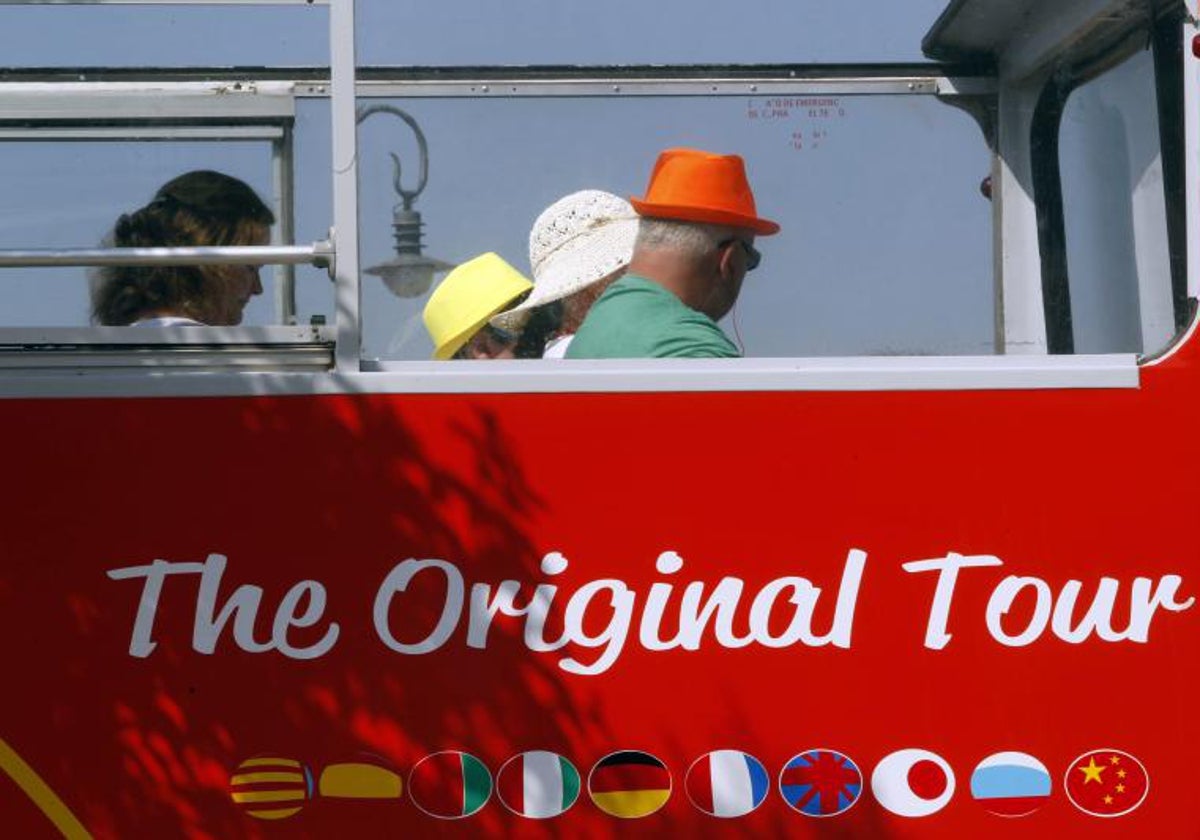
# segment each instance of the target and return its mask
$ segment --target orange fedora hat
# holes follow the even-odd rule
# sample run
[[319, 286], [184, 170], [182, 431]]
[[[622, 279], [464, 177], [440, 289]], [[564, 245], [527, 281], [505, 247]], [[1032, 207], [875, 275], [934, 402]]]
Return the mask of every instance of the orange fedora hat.
[[640, 216], [732, 226], [751, 230], [760, 235], [769, 235], [779, 232], [778, 223], [758, 217], [753, 194], [747, 179], [743, 159], [736, 155], [720, 155], [693, 149], [677, 148], [663, 151], [657, 158], [644, 199], [631, 198], [630, 202]]

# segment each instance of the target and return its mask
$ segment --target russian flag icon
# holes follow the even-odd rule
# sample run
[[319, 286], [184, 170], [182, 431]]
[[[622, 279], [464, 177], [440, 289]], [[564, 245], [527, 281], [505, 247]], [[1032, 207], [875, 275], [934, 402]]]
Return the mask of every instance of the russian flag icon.
[[985, 758], [975, 769], [971, 777], [970, 788], [972, 797], [990, 812], [999, 816], [1014, 817], [1026, 816], [1039, 809], [1049, 799], [1052, 788], [1051, 776], [1045, 765], [1032, 756], [1019, 752], [1000, 752]]
[[698, 809], [715, 817], [732, 818], [745, 816], [761, 805], [770, 789], [770, 779], [762, 763], [752, 755], [736, 750], [725, 749], [711, 752], [697, 759], [688, 770], [685, 781], [687, 796]]

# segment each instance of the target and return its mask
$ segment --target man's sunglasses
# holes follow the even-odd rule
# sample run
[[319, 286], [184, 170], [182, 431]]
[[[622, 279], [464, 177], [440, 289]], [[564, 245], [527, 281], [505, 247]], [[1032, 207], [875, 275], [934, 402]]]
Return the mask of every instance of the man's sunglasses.
[[761, 262], [762, 255], [754, 246], [743, 240], [735, 238], [731, 238], [718, 243], [718, 248], [722, 249], [734, 243], [740, 245], [744, 252], [746, 257], [746, 272], [755, 270]]

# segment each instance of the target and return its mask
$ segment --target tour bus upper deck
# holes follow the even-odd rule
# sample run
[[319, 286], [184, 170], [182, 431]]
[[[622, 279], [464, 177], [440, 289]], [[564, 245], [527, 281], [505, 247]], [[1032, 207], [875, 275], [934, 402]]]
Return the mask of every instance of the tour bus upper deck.
[[[964, 356], [1062, 352], [1154, 354], [1170, 344], [1189, 314], [1183, 149], [1183, 3], [1069, 4], [1044, 22], [989, 3], [952, 3], [926, 35], [925, 52], [955, 64], [843, 64], [526, 67], [361, 67], [353, 85], [363, 109], [375, 102], [404, 110], [427, 136], [430, 177], [415, 206], [424, 216], [424, 252], [454, 263], [491, 249], [524, 266], [524, 238], [533, 216], [557, 195], [589, 183], [636, 195], [656, 149], [673, 144], [710, 145], [744, 154], [761, 199], [786, 225], [728, 325], [751, 358]], [[337, 118], [332, 74], [318, 67], [269, 70], [127, 67], [108, 69], [9, 68], [0, 84], [6, 157], [21, 188], [9, 191], [7, 214], [26, 213], [2, 243], [14, 250], [94, 248], [114, 218], [171, 169], [221, 159], [256, 178], [277, 208], [276, 242], [296, 244], [291, 260], [319, 262], [322, 247], [337, 251], [341, 268], [387, 260], [392, 232], [387, 207], [398, 202], [387, 152], [398, 149], [403, 186], [425, 162], [406, 125], [378, 116], [353, 128], [345, 100]], [[339, 345], [343, 372], [427, 358], [429, 346], [418, 321], [425, 295], [397, 298], [377, 276], [353, 271], [328, 285], [321, 269], [303, 266], [278, 268], [273, 298], [249, 309], [251, 325], [313, 325], [232, 337], [235, 342]], [[7, 347], [77, 345], [86, 320], [87, 285], [76, 268], [5, 270], [14, 303], [6, 309]], [[359, 152], [341, 187], [360, 224], [336, 223], [327, 162], [338, 143]], [[129, 196], [116, 205], [93, 200], [76, 223], [34, 226], [81, 189]], [[1095, 195], [1094, 167], [1119, 164], [1129, 183], [1104, 178], [1105, 195]], [[390, 45], [367, 38], [359, 53], [370, 59], [396, 55]], [[88, 330], [83, 343], [140, 340]], [[1022, 34], [1036, 29], [1039, 54]], [[229, 335], [182, 340], [224, 343]], [[331, 225], [344, 232], [326, 247]], [[131, 174], [122, 153], [145, 172]]]
[[[1200, 741], [1194, 644], [1200, 629], [1186, 431], [1200, 420], [1193, 308], [1199, 286], [1200, 78], [1191, 9], [1166, 0], [921, 0], [923, 10], [765, 0], [756, 14], [686, 0], [563, 2], [219, 2], [195, 14], [182, 3], [6, 3], [1, 11], [0, 135], [0, 435], [11, 492], [0, 526], [0, 655], [11, 678], [0, 700], [0, 836], [213, 837], [464, 835], [897, 837], [1188, 836], [1193, 833], [1191, 751]], [[416, 319], [429, 294], [400, 298], [371, 267], [419, 256], [392, 243], [397, 180], [423, 216], [420, 256], [454, 264], [491, 249], [523, 269], [531, 220], [561, 194], [590, 185], [640, 196], [658, 150], [682, 144], [744, 155], [761, 212], [783, 223], [725, 326], [746, 359], [434, 362]], [[192, 260], [280, 265], [240, 327], [105, 327], [88, 323], [90, 262]], [[247, 181], [274, 210], [271, 247], [116, 254], [102, 244], [115, 219], [180, 171], [219, 168]], [[69, 20], [82, 21], [88, 38], [56, 37]]]

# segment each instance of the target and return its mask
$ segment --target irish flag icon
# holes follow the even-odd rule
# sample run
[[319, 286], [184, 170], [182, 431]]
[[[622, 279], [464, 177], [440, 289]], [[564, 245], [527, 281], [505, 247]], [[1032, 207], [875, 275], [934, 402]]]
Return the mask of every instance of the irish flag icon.
[[544, 751], [528, 751], [513, 757], [503, 764], [497, 774], [497, 794], [504, 805], [517, 815], [534, 819], [543, 819], [558, 816], [574, 805], [580, 793], [581, 784], [579, 772], [570, 761], [554, 752]]
[[1037, 758], [1021, 752], [1000, 752], [987, 757], [976, 767], [971, 777], [970, 788], [972, 797], [991, 813], [1005, 817], [1019, 817], [1028, 815], [1039, 809], [1050, 798], [1052, 783], [1048, 769]]
[[711, 752], [696, 760], [687, 771], [685, 787], [688, 797], [697, 808], [713, 816], [724, 818], [741, 817], [753, 811], [765, 800], [770, 788], [770, 780], [764, 767], [758, 759], [742, 751], [726, 749]]

